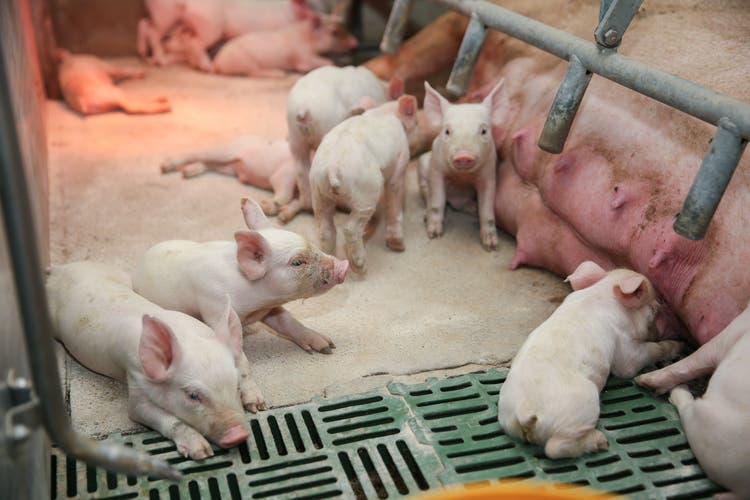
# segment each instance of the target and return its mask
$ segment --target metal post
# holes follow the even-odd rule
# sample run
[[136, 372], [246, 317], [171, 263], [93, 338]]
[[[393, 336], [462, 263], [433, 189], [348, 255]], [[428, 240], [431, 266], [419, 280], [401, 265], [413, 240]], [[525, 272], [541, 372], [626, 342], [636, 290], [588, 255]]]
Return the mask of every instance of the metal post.
[[380, 50], [385, 53], [392, 54], [396, 54], [402, 42], [412, 7], [412, 0], [395, 0], [385, 28], [383, 38], [380, 45]]
[[542, 150], [556, 154], [562, 151], [577, 111], [591, 78], [592, 74], [587, 71], [577, 56], [572, 55], [565, 75], [552, 104], [543, 129], [538, 140], [538, 145]]
[[681, 212], [677, 217], [673, 227], [675, 231], [682, 236], [695, 240], [702, 239], [737, 166], [747, 141], [742, 139], [736, 126], [729, 119], [723, 118], [719, 122], [719, 126], [684, 202]]
[[594, 36], [597, 43], [606, 48], [615, 48], [619, 45], [626, 30], [641, 5], [643, 0], [602, 0], [600, 8], [600, 21], [594, 32]]
[[486, 37], [487, 27], [476, 14], [472, 14], [471, 18], [466, 30], [451, 73], [446, 87], [447, 91], [456, 96], [460, 96], [465, 94], [472, 76], [480, 52]]
[[[178, 480], [182, 475], [162, 460], [126, 447], [98, 442], [76, 433], [72, 428], [64, 406], [59, 374], [51, 334], [52, 328], [40, 263], [33, 216], [16, 127], [16, 120], [12, 106], [7, 69], [4, 52], [0, 51], [0, 139], [0, 201], [5, 220], [9, 251], [13, 268], [13, 274], [33, 382], [40, 404], [40, 418], [49, 435], [69, 456], [112, 471], [127, 474], [149, 474], [154, 477]], [[11, 438], [17, 441], [23, 440], [28, 435], [21, 427], [13, 431]]]

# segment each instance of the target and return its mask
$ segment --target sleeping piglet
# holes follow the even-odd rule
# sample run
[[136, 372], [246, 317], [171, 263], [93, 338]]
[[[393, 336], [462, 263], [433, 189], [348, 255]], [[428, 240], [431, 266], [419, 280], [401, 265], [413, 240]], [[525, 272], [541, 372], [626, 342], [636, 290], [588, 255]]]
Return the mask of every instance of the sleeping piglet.
[[323, 250], [329, 252], [335, 251], [336, 233], [334, 218], [337, 205], [349, 207], [350, 211], [343, 230], [347, 258], [356, 272], [364, 272], [366, 257], [363, 240], [365, 227], [375, 212], [382, 194], [384, 194], [386, 215], [386, 245], [396, 251], [404, 251], [403, 218], [403, 205], [404, 175], [410, 158], [409, 149], [409, 137], [416, 128], [417, 105], [414, 96], [404, 95], [396, 101], [388, 102], [345, 120], [326, 134], [314, 156], [310, 172], [310, 184], [313, 209]]
[[567, 278], [574, 290], [551, 316], [531, 333], [515, 357], [499, 396], [499, 422], [509, 435], [543, 446], [545, 454], [550, 458], [574, 457], [589, 452], [607, 449], [608, 445], [605, 435], [595, 428], [599, 414], [599, 395], [610, 373], [622, 377], [632, 377], [644, 367], [656, 361], [675, 357], [683, 345], [676, 341], [649, 341], [649, 329], [657, 310], [657, 294], [647, 278], [631, 270], [619, 269], [607, 272], [591, 261], [585, 261]]
[[193, 150], [166, 160], [161, 165], [162, 174], [181, 169], [184, 178], [190, 178], [211, 170], [230, 175], [236, 175], [241, 182], [267, 189], [272, 189], [274, 193], [272, 200], [260, 200], [263, 211], [268, 215], [275, 215], [280, 207], [288, 203], [293, 199], [296, 188], [296, 170], [294, 160], [287, 141], [276, 140], [272, 141], [261, 137], [250, 135], [243, 135], [228, 143], [213, 145], [206, 148]]
[[750, 305], [720, 333], [686, 358], [665, 367], [637, 377], [636, 382], [662, 393], [675, 385], [714, 372], [702, 397], [695, 399], [685, 385], [678, 385], [671, 390], [670, 400], [677, 408], [690, 445], [701, 466], [712, 480], [731, 490], [731, 493], [716, 496], [725, 500], [750, 498], [750, 477], [747, 472], [750, 461], [750, 442], [747, 438], [750, 434], [750, 371], [747, 366], [750, 355]]
[[[185, 313], [201, 319], [210, 326], [218, 325], [223, 317], [225, 295], [229, 294], [233, 307], [244, 326], [260, 320], [281, 336], [295, 343], [307, 351], [330, 353], [335, 346], [331, 339], [304, 326], [281, 306], [287, 302], [324, 293], [337, 284], [343, 283], [348, 269], [348, 262], [339, 260], [322, 252], [296, 233], [273, 227], [255, 201], [242, 199], [242, 211], [249, 231], [236, 231], [233, 241], [214, 241], [203, 243], [180, 240], [166, 241], [153, 246], [143, 255], [133, 274], [134, 290], [163, 307]], [[240, 391], [243, 403], [250, 411], [264, 407], [264, 402], [260, 392], [250, 377], [249, 363], [243, 351], [240, 357]]]
[[213, 329], [183, 313], [165, 310], [133, 292], [127, 274], [115, 268], [91, 262], [79, 262], [52, 267], [47, 280], [46, 287], [55, 336], [63, 343], [70, 354], [86, 367], [96, 372], [128, 383], [128, 410], [130, 418], [156, 430], [174, 441], [179, 452], [194, 459], [201, 459], [214, 454], [205, 436], [222, 447], [231, 447], [244, 441], [248, 437], [238, 391], [239, 372], [237, 367], [241, 353], [242, 330], [239, 320], [225, 297], [222, 301], [221, 310]]
[[493, 112], [500, 107], [502, 79], [481, 103], [452, 105], [425, 82], [424, 112], [435, 128], [441, 129], [433, 141], [431, 152], [421, 156], [418, 170], [420, 190], [427, 204], [426, 224], [428, 236], [434, 238], [443, 235], [444, 214], [446, 199], [456, 208], [467, 205], [466, 198], [471, 199], [476, 191], [482, 245], [487, 251], [497, 247], [497, 233], [495, 225], [494, 207], [496, 190], [496, 170], [497, 154], [492, 132]]

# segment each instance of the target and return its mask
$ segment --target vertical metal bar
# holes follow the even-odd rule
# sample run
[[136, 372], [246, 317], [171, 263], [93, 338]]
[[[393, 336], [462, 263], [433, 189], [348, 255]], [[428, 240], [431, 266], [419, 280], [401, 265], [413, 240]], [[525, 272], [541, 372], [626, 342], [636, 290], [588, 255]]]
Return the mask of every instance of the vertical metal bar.
[[599, 21], [600, 23], [611, 6], [611, 4], [616, 0], [600, 0]]
[[747, 142], [740, 137], [738, 128], [728, 118], [721, 118], [719, 122], [719, 126], [684, 202], [682, 209], [673, 226], [675, 232], [687, 238], [695, 240], [701, 239], [705, 236], [707, 229], [736, 168]]
[[487, 27], [479, 18], [476, 14], [472, 14], [471, 18], [466, 30], [447, 84], [446, 89], [455, 96], [461, 96], [466, 92], [487, 33]]
[[395, 0], [385, 28], [384, 34], [380, 46], [380, 50], [385, 53], [392, 54], [396, 54], [402, 42], [412, 7], [412, 0]]
[[562, 151], [571, 127], [592, 75], [575, 55], [572, 54], [567, 70], [552, 104], [543, 129], [538, 140], [538, 146], [545, 151], [556, 154]]
[[114, 446], [97, 442], [76, 433], [72, 428], [64, 407], [62, 391], [51, 334], [52, 329], [41, 268], [31, 204], [16, 127], [16, 120], [13, 110], [4, 51], [0, 50], [0, 136], [0, 202], [4, 216], [15, 285], [34, 387], [41, 403], [41, 420], [49, 435], [70, 456], [116, 472], [131, 474], [148, 474], [160, 478], [177, 479], [182, 476], [164, 461], [122, 446]]
[[643, 1], [644, 0], [615, 0], [607, 2], [603, 0], [600, 7], [600, 18], [599, 23], [594, 32], [594, 36], [597, 43], [603, 47], [614, 48], [619, 45], [624, 34]]

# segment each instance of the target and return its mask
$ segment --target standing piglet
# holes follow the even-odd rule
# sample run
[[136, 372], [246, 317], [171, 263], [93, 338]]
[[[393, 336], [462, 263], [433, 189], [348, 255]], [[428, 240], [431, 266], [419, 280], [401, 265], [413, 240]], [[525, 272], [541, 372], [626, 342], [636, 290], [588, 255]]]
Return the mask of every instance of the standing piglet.
[[[720, 333], [689, 356], [667, 367], [641, 375], [635, 380], [640, 384], [654, 389], [660, 394], [672, 388], [670, 400], [677, 408], [690, 445], [700, 464], [710, 478], [732, 491], [717, 497], [727, 500], [750, 498], [750, 477], [748, 473], [750, 462], [750, 441], [746, 440], [750, 433], [750, 379], [748, 367], [750, 356], [750, 305]], [[676, 385], [707, 374], [715, 370], [702, 397], [695, 399], [685, 385]]]
[[551, 316], [531, 333], [512, 362], [511, 369], [500, 391], [498, 416], [500, 424], [508, 434], [544, 447], [545, 454], [550, 458], [574, 457], [589, 452], [607, 449], [608, 445], [605, 435], [595, 428], [599, 414], [599, 395], [610, 373], [622, 377], [631, 377], [653, 362], [674, 357], [679, 353], [682, 343], [674, 341], [649, 341], [649, 329], [657, 310], [657, 295], [647, 277], [623, 268], [607, 272], [591, 261], [585, 261], [567, 278], [574, 290]]
[[[255, 201], [242, 199], [242, 209], [249, 231], [236, 231], [233, 241], [215, 241], [203, 243], [177, 240], [162, 242], [150, 248], [140, 260], [133, 274], [134, 290], [163, 307], [195, 316], [211, 326], [220, 324], [223, 312], [224, 296], [228, 294], [243, 326], [260, 320], [281, 336], [295, 343], [307, 351], [331, 352], [335, 345], [329, 338], [304, 326], [281, 306], [287, 302], [324, 293], [335, 285], [344, 282], [349, 262], [339, 260], [318, 250], [298, 234], [273, 227]], [[265, 403], [250, 376], [249, 362], [243, 352], [240, 356], [240, 390], [243, 404], [252, 411]]]
[[404, 251], [403, 230], [403, 200], [404, 174], [410, 158], [408, 136], [416, 127], [416, 99], [412, 96], [401, 96], [397, 102], [386, 103], [346, 120], [335, 127], [324, 137], [313, 159], [310, 174], [310, 183], [313, 209], [323, 250], [330, 253], [335, 250], [336, 232], [334, 218], [337, 204], [351, 208], [344, 230], [346, 255], [354, 270], [360, 273], [364, 272], [366, 257], [363, 240], [365, 226], [373, 215], [384, 190], [386, 210], [386, 245], [396, 251]]
[[81, 364], [94, 371], [127, 383], [128, 389], [128, 410], [130, 418], [156, 430], [174, 441], [182, 455], [198, 460], [214, 454], [204, 435], [222, 447], [231, 447], [244, 441], [248, 436], [238, 392], [239, 373], [237, 367], [241, 352], [242, 325], [225, 297], [213, 329], [185, 314], [160, 308], [132, 291], [129, 277], [118, 269], [90, 262], [80, 262], [52, 267], [46, 286], [55, 335]]
[[136, 114], [151, 114], [168, 112], [171, 108], [165, 97], [158, 97], [149, 99], [130, 96], [120, 88], [114, 85], [113, 79], [143, 78], [144, 74], [142, 70], [118, 66], [89, 55], [74, 55], [64, 50], [59, 50], [58, 57], [60, 61], [59, 72], [59, 81], [64, 99], [73, 110], [85, 115], [102, 113], [121, 109], [127, 113]]
[[266, 215], [275, 215], [280, 207], [288, 203], [293, 199], [296, 188], [296, 174], [294, 161], [287, 141], [272, 141], [256, 136], [244, 135], [231, 142], [193, 151], [164, 161], [161, 166], [162, 174], [181, 169], [185, 178], [193, 177], [202, 174], [208, 169], [230, 175], [236, 175], [241, 182], [253, 185], [265, 189], [272, 189], [274, 193], [273, 200], [262, 200], [261, 205]]
[[281, 29], [248, 33], [230, 40], [218, 52], [213, 62], [213, 70], [217, 73], [231, 75], [246, 75], [252, 77], [283, 77], [288, 69], [304, 73], [319, 67], [333, 65], [332, 61], [319, 55], [325, 53], [340, 53], [349, 51], [357, 46], [357, 40], [331, 18], [314, 17], [298, 22]]
[[499, 109], [502, 84], [502, 79], [481, 103], [452, 105], [425, 82], [426, 93], [424, 101], [424, 109], [428, 118], [434, 125], [441, 124], [441, 130], [433, 142], [431, 154], [420, 159], [419, 175], [420, 189], [426, 198], [427, 210], [426, 222], [428, 237], [433, 238], [443, 235], [444, 214], [448, 189], [453, 191], [448, 201], [458, 208], [464, 208], [475, 190], [477, 197], [481, 243], [486, 250], [496, 249], [497, 243], [494, 210], [496, 187], [496, 170], [497, 154], [492, 135], [493, 110]]
[[297, 181], [300, 197], [280, 209], [278, 218], [281, 223], [289, 222], [300, 210], [312, 210], [309, 181], [312, 152], [318, 148], [325, 134], [352, 114], [352, 110], [362, 105], [368, 106], [384, 102], [386, 98], [395, 99], [403, 93], [403, 81], [395, 79], [387, 85], [366, 69], [361, 67], [348, 66], [343, 68], [335, 67], [325, 67], [319, 68], [300, 78], [291, 89], [287, 101], [287, 119], [290, 147], [296, 163]]

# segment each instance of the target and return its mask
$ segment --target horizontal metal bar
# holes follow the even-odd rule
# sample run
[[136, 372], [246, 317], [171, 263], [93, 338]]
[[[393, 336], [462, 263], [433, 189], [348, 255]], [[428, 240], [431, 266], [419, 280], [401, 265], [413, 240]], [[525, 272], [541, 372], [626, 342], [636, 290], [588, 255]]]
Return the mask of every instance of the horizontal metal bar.
[[177, 479], [182, 476], [165, 461], [123, 446], [97, 442], [74, 431], [65, 411], [57, 361], [51, 335], [52, 327], [41, 268], [31, 202], [17, 131], [4, 50], [0, 50], [0, 139], [0, 204], [4, 219], [9, 253], [11, 258], [15, 288], [34, 387], [40, 402], [41, 421], [50, 437], [71, 457], [116, 472], [127, 474], [147, 474], [160, 478]]
[[708, 227], [736, 168], [747, 142], [739, 137], [737, 128], [727, 119], [722, 119], [689, 191], [673, 227], [675, 232], [689, 239], [698, 240], [704, 237]]
[[556, 154], [562, 151], [578, 109], [590, 81], [592, 74], [587, 71], [576, 55], [572, 55], [566, 73], [550, 108], [546, 121], [537, 144], [542, 150]]
[[487, 26], [519, 39], [565, 60], [569, 60], [574, 53], [587, 69], [606, 78], [716, 126], [722, 117], [728, 117], [737, 127], [742, 138], [750, 141], [750, 104], [738, 100], [616, 53], [612, 50], [600, 48], [595, 44], [483, 0], [434, 0], [437, 4], [469, 16], [476, 13]]

